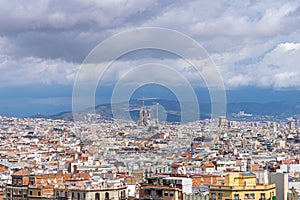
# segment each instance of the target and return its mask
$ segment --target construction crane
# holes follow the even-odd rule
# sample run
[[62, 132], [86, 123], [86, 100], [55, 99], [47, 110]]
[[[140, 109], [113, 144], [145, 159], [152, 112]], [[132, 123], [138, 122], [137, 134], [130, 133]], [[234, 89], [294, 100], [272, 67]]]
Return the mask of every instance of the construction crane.
[[160, 98], [147, 98], [141, 97], [143, 98], [139, 98], [136, 100], [142, 101], [142, 107], [146, 106], [145, 105], [145, 100], [156, 100]]

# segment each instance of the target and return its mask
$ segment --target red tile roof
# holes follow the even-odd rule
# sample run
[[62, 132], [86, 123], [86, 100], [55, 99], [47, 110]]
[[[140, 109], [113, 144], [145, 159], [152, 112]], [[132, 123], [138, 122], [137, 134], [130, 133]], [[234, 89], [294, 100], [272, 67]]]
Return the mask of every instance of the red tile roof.
[[30, 174], [30, 173], [29, 169], [25, 168], [20, 170], [19, 170], [13, 173], [12, 176], [29, 176]]
[[77, 174], [79, 178], [83, 178], [84, 180], [88, 180], [92, 177], [88, 174], [90, 173], [79, 173]]
[[209, 162], [205, 163], [202, 165], [205, 167], [215, 167], [215, 165], [213, 163]]

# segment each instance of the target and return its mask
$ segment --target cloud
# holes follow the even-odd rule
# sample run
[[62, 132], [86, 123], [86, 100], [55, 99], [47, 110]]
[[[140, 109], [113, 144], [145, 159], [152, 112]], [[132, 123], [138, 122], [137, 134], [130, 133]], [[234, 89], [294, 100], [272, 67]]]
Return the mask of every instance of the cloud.
[[234, 77], [229, 77], [226, 82], [227, 87], [231, 88], [235, 88], [239, 87], [248, 86], [250, 85], [251, 78], [247, 75], [237, 74], [239, 75], [232, 76]]
[[17, 34], [29, 31], [47, 32], [56, 31], [87, 29], [105, 29], [117, 26], [127, 21], [129, 17], [138, 15], [152, 8], [156, 5], [155, 1], [146, 0], [141, 2], [137, 0], [129, 1], [118, 0], [104, 1], [90, 0], [84, 1], [74, 0], [76, 1], [68, 0], [62, 2], [58, 0], [51, 0], [37, 1], [31, 0], [24, 2], [6, 0], [2, 2], [0, 18], [1, 25], [0, 32], [6, 34]]
[[[156, 26], [178, 30], [190, 36], [201, 44], [208, 52], [217, 65], [222, 75], [227, 88], [237, 88], [246, 86], [269, 87], [277, 89], [299, 87], [298, 73], [300, 34], [299, 30], [300, 2], [296, 1], [275, 0], [263, 1], [227, 1], [223, 0], [213, 1], [165, 1], [141, 0], [126, 1], [122, 0], [102, 1], [93, 0], [81, 1], [77, 0], [73, 1], [44, 0], [40, 1], [29, 0], [24, 3], [17, 1], [3, 0], [1, 4], [0, 13], [0, 62], [1, 84], [6, 85], [14, 85], [48, 83], [73, 84], [74, 78], [79, 69], [80, 64], [92, 49], [106, 38], [121, 31], [139, 27]], [[183, 62], [177, 58], [148, 58], [146, 53], [144, 57], [121, 60], [116, 65], [123, 66], [113, 68], [107, 72], [104, 83], [110, 84], [135, 65], [154, 61], [173, 66], [194, 83], [199, 82], [199, 77]]]
[[294, 86], [298, 87], [300, 83], [300, 79], [298, 78], [299, 74], [298, 72], [282, 72], [274, 75], [274, 82], [273, 86], [276, 88], [283, 88], [296, 87]]
[[120, 27], [126, 26], [131, 24], [131, 18], [137, 18], [144, 13], [151, 12], [157, 4], [155, 1], [145, 0], [147, 1], [140, 1], [136, 0], [130, 1], [115, 0], [109, 1], [98, 1], [94, 0], [82, 1], [57, 1], [59, 0], [49, 1], [47, 0], [35, 2], [30, 0], [25, 2], [9, 1], [5, 1], [1, 2], [0, 15], [0, 35], [7, 39], [14, 47], [14, 51], [11, 52], [12, 56], [33, 56], [48, 59], [60, 59], [75, 62], [81, 62], [93, 47], [111, 35], [111, 33]]
[[292, 43], [281, 43], [277, 45], [274, 49], [269, 52], [265, 53], [261, 59], [255, 62], [246, 64], [244, 63], [238, 63], [239, 67], [235, 67], [229, 66], [225, 71], [221, 69], [223, 76], [224, 74], [225, 83], [228, 88], [236, 88], [242, 86], [269, 87], [276, 89], [298, 89], [300, 85], [300, 70], [299, 66], [300, 58], [300, 43]]
[[196, 37], [214, 38], [219, 36], [224, 37], [258, 37], [275, 36], [279, 34], [284, 34], [296, 30], [299, 23], [299, 2], [285, 1], [219, 1], [208, 2], [204, 1], [191, 1], [167, 7], [160, 15], [148, 20], [143, 24], [146, 26], [161, 26], [176, 29], [184, 32]]
[[79, 68], [79, 64], [69, 63], [62, 60], [47, 60], [39, 58], [33, 57], [24, 57], [19, 59], [15, 59], [10, 57], [2, 57], [0, 64], [1, 78], [0, 83], [1, 87], [5, 87], [15, 85], [15, 86], [20, 85], [45, 84], [73, 84], [76, 74]]

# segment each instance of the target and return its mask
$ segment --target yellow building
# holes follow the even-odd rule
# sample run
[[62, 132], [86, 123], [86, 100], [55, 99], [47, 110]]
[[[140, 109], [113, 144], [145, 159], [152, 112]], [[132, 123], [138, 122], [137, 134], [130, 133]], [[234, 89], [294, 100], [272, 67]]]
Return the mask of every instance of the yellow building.
[[236, 173], [234, 174], [227, 174], [224, 178], [217, 181], [217, 184], [210, 186], [210, 200], [247, 200], [251, 199], [260, 200], [276, 200], [276, 184], [256, 184], [256, 175], [252, 173]]

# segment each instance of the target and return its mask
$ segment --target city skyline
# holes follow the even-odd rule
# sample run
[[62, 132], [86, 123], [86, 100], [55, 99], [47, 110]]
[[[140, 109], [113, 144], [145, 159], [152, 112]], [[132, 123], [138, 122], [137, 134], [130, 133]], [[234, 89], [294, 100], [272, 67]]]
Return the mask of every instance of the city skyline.
[[253, 0], [182, 1], [160, 0], [32, 0], [24, 1], [2, 0], [0, 11], [0, 200], [300, 200], [300, 57], [300, 1], [272, 0], [261, 1]]

